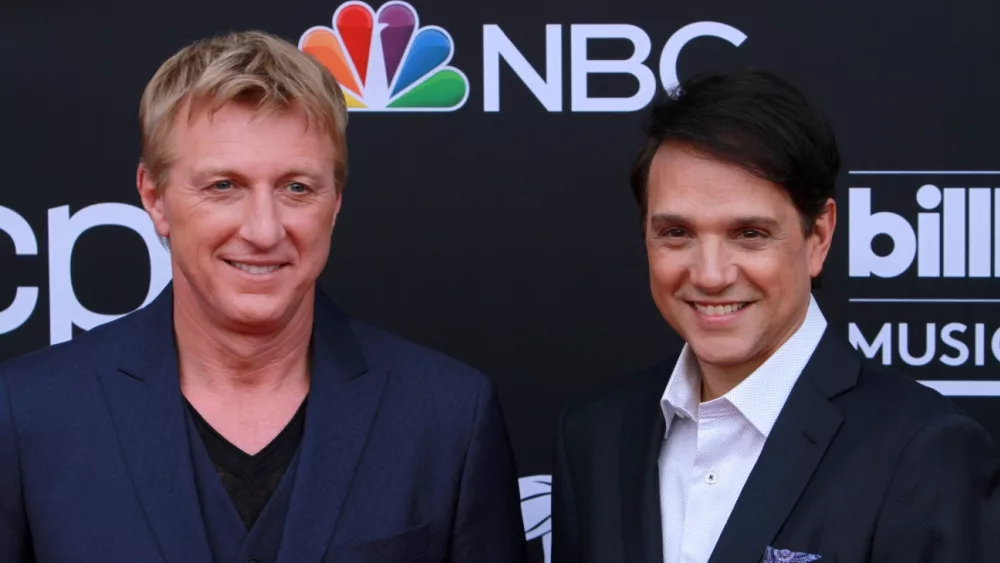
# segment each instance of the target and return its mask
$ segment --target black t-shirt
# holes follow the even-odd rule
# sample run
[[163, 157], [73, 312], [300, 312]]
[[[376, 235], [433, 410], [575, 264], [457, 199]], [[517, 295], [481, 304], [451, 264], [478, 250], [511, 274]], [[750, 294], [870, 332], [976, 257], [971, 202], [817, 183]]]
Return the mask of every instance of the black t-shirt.
[[248, 530], [252, 527], [280, 482], [287, 467], [294, 457], [303, 436], [306, 401], [304, 401], [288, 424], [271, 443], [255, 455], [249, 455], [228, 441], [206, 422], [191, 404], [187, 404], [211, 460], [223, 484]]

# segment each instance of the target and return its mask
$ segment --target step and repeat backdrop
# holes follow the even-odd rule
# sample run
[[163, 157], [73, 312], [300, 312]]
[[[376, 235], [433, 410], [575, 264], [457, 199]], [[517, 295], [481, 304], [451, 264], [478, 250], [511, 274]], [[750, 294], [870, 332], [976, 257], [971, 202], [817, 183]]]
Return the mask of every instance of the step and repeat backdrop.
[[[220, 32], [255, 28], [278, 34], [324, 61], [341, 82], [350, 101], [350, 176], [323, 286], [348, 312], [474, 365], [496, 378], [517, 454], [527, 536], [536, 562], [548, 560], [551, 447], [557, 413], [573, 400], [676, 351], [681, 343], [660, 318], [649, 296], [645, 255], [627, 179], [647, 106], [664, 88], [697, 71], [754, 67], [774, 70], [798, 85], [828, 114], [837, 131], [845, 161], [838, 197], [840, 220], [818, 300], [831, 322], [861, 353], [942, 391], [975, 416], [1000, 440], [1000, 114], [1000, 61], [994, 0], [805, 3], [790, 0], [669, 2], [629, 0], [346, 2], [323, 0], [184, 0], [164, 3], [26, 2], [5, 6], [0, 28], [0, 360], [63, 341], [148, 303], [170, 279], [169, 259], [140, 206], [133, 182], [139, 152], [137, 110], [141, 90], [162, 61], [189, 41]], [[395, 26], [390, 34], [374, 33], [363, 21]]]

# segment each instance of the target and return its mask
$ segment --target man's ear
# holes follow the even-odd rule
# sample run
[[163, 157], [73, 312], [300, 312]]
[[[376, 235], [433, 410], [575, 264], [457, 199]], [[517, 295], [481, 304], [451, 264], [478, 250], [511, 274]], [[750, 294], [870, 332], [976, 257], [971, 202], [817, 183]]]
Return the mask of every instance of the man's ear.
[[338, 188], [334, 205], [333, 222], [333, 226], [337, 225], [336, 224], [337, 218], [341, 209], [342, 205], [342, 200], [343, 190]]
[[140, 163], [138, 167], [136, 179], [137, 187], [142, 204], [152, 221], [157, 234], [161, 237], [169, 237], [169, 224], [164, 211], [163, 196], [163, 188], [154, 184], [153, 175]]
[[836, 204], [833, 198], [829, 198], [822, 211], [815, 219], [813, 229], [807, 241], [810, 246], [809, 265], [810, 276], [816, 278], [822, 271], [823, 266], [831, 245], [836, 224]]

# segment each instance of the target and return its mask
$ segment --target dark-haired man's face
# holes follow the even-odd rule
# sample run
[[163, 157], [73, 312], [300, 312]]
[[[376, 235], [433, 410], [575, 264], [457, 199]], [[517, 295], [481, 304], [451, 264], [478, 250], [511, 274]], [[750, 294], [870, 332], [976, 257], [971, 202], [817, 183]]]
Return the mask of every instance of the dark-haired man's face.
[[691, 347], [703, 370], [710, 367], [743, 378], [758, 367], [797, 330], [807, 313], [812, 278], [821, 272], [835, 225], [835, 209], [832, 199], [810, 235], [804, 234], [799, 213], [785, 190], [738, 167], [710, 158], [686, 147], [667, 143], [652, 161], [648, 183], [648, 210], [645, 224], [652, 297], [666, 320]]

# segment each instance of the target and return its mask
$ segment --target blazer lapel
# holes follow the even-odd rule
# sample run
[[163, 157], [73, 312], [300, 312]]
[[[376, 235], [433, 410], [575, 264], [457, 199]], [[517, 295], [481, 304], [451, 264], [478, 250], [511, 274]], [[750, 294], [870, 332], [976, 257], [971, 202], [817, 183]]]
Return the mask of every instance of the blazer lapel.
[[654, 369], [628, 403], [624, 413], [619, 455], [622, 498], [622, 533], [626, 563], [644, 563], [662, 560], [663, 551], [660, 506], [658, 460], [665, 430], [665, 423], [660, 405], [660, 399], [670, 373], [669, 366], [673, 364], [669, 362]]
[[861, 360], [848, 346], [837, 339], [828, 328], [791, 393], [774, 426], [713, 551], [708, 563], [758, 563], [788, 517], [819, 464], [842, 422], [842, 417], [829, 399], [856, 385]]
[[343, 511], [344, 503], [366, 446], [376, 416], [387, 377], [385, 373], [368, 371], [362, 351], [347, 317], [317, 291], [314, 332], [312, 340], [312, 360], [311, 379], [304, 434], [285, 528], [277, 561], [281, 563], [303, 563], [319, 561], [326, 552]]
[[172, 284], [167, 286], [156, 300], [132, 316], [133, 327], [125, 341], [116, 342], [99, 363], [99, 376], [118, 436], [127, 468], [149, 523], [165, 558], [170, 563], [211, 563], [211, 555], [194, 481], [190, 452], [186, 431], [184, 407], [180, 390], [172, 320]]

